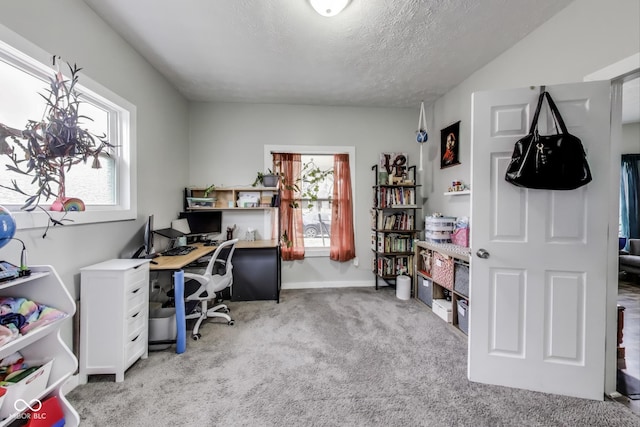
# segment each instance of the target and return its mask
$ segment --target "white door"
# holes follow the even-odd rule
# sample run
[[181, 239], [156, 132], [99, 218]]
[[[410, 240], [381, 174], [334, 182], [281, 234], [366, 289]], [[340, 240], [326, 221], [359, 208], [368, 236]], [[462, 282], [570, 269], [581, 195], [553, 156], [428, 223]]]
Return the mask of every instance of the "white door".
[[[472, 163], [471, 230], [472, 266], [468, 374], [473, 381], [599, 400], [604, 398], [607, 262], [610, 173], [610, 85], [609, 81], [547, 86], [570, 132], [582, 140], [593, 176], [593, 182], [576, 190], [562, 191], [536, 190], [516, 187], [503, 179], [516, 141], [527, 134], [540, 91], [540, 87], [474, 93], [472, 97]], [[541, 135], [554, 132], [549, 110], [545, 108], [540, 115], [539, 126]], [[480, 249], [487, 251], [488, 258], [477, 256]]]

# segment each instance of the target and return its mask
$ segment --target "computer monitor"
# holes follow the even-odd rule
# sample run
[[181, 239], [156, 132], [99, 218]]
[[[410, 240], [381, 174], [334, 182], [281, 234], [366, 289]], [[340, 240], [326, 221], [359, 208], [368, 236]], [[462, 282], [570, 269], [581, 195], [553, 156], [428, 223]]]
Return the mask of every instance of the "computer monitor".
[[181, 212], [178, 217], [187, 219], [191, 235], [201, 235], [218, 234], [222, 232], [222, 211], [197, 211], [195, 212]]
[[135, 252], [132, 258], [152, 258], [158, 255], [154, 254], [154, 235], [153, 231], [154, 223], [154, 215], [152, 214], [148, 216], [148, 217], [143, 229], [143, 243], [141, 247]]
[[150, 214], [145, 225], [144, 234], [144, 251], [146, 256], [151, 255], [154, 251], [154, 235], [153, 231], [154, 223], [154, 214]]

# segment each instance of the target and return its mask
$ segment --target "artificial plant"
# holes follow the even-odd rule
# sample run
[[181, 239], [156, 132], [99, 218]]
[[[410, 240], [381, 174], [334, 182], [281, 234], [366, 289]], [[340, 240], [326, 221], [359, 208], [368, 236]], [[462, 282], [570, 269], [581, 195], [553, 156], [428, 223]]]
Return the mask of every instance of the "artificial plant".
[[[12, 186], [1, 186], [23, 194], [28, 197], [21, 209], [29, 211], [37, 208], [42, 198], [47, 200], [54, 195], [59, 202], [65, 199], [65, 175], [73, 165], [91, 160], [93, 168], [101, 168], [99, 157], [102, 153], [108, 156], [114, 147], [107, 139], [106, 135], [95, 135], [82, 126], [82, 120], [93, 120], [79, 113], [79, 109], [82, 103], [76, 90], [80, 69], [75, 65], [68, 64], [71, 78], [67, 81], [59, 70], [50, 79], [46, 94], [40, 94], [46, 102], [42, 119], [38, 121], [28, 120], [23, 130], [12, 128], [0, 123], [0, 153], [9, 156], [12, 164], [7, 164], [7, 170], [17, 173], [32, 176], [37, 188], [34, 194], [29, 194], [18, 186], [16, 181], [12, 179]], [[15, 152], [22, 151], [22, 156]]]

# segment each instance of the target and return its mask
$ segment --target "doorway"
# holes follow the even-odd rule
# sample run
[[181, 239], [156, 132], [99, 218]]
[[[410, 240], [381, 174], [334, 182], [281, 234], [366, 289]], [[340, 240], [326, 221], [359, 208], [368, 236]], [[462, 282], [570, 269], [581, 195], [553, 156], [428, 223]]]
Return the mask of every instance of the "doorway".
[[[617, 303], [622, 327], [618, 354], [616, 381], [617, 391], [630, 399], [622, 401], [635, 412], [640, 414], [640, 276], [622, 271], [619, 274]], [[640, 73], [636, 72], [625, 79], [622, 84], [622, 118], [621, 151], [623, 162], [632, 155], [640, 155]], [[625, 249], [629, 249], [628, 238], [640, 238], [637, 234], [638, 226], [637, 212], [630, 213], [625, 211], [629, 204], [626, 200], [621, 205], [620, 236], [627, 238]], [[634, 196], [623, 188], [621, 181], [621, 198]], [[626, 174], [627, 170], [623, 167], [621, 173]]]

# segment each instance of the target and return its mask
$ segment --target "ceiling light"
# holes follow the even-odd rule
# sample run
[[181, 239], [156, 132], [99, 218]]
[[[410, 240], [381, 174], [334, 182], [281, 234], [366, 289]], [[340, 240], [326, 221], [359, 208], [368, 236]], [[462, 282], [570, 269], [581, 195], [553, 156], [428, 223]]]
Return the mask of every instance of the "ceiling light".
[[336, 15], [340, 13], [348, 4], [349, 0], [309, 0], [313, 8], [321, 15], [327, 17], [331, 17]]

